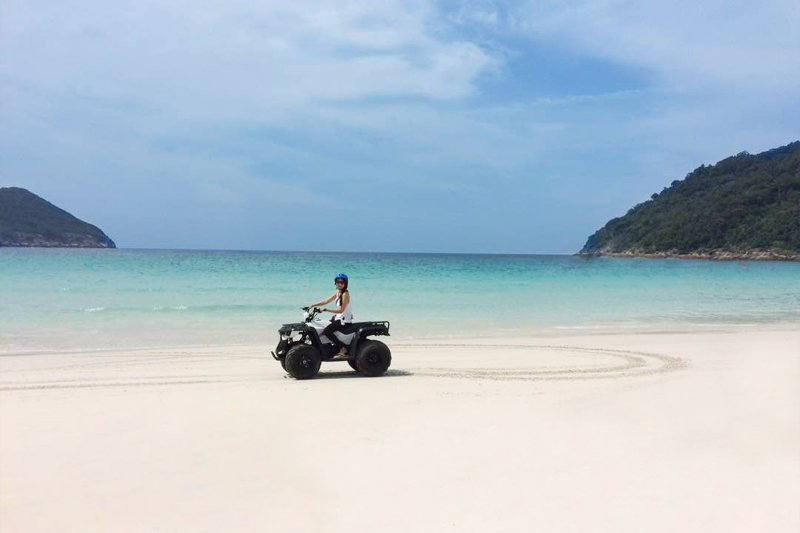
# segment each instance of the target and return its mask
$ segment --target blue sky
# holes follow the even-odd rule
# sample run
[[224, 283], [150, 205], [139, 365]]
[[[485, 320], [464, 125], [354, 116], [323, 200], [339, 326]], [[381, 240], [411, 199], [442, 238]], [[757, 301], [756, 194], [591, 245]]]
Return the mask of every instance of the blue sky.
[[0, 186], [22, 186], [105, 230], [121, 247], [493, 253], [573, 253], [605, 222], [698, 167], [745, 150], [755, 153], [800, 139], [800, 4], [796, 0], [679, 2], [607, 0], [513, 2], [497, 1], [248, 1], [136, 2], [4, 0], [0, 3]]

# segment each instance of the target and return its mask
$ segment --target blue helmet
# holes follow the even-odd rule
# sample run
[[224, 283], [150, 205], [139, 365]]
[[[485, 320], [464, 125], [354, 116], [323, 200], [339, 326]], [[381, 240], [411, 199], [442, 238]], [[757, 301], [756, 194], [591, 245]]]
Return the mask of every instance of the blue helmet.
[[348, 282], [348, 276], [344, 273], [338, 273], [335, 277], [335, 281], [341, 279], [345, 281], [346, 282]]

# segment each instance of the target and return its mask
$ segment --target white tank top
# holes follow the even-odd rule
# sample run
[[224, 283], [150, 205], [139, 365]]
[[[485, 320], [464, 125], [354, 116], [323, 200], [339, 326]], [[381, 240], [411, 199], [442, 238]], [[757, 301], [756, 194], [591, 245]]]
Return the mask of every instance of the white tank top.
[[[342, 313], [335, 314], [333, 318], [334, 320], [338, 320], [345, 324], [351, 323], [353, 319], [352, 308], [351, 304], [349, 301], [347, 305], [343, 310]], [[341, 306], [341, 297], [336, 299], [337, 306]]]

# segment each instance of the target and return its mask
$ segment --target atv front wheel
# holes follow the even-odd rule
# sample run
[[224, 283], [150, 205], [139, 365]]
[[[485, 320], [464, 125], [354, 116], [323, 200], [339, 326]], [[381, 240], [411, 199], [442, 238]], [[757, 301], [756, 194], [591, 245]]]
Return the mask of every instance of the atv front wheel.
[[305, 344], [299, 344], [289, 349], [284, 360], [284, 367], [288, 374], [296, 379], [301, 380], [312, 378], [318, 373], [321, 365], [321, 357], [318, 350], [312, 346]]
[[356, 360], [357, 370], [366, 376], [374, 377], [383, 375], [388, 369], [391, 363], [391, 354], [389, 348], [382, 342], [375, 340], [366, 340], [359, 348]]

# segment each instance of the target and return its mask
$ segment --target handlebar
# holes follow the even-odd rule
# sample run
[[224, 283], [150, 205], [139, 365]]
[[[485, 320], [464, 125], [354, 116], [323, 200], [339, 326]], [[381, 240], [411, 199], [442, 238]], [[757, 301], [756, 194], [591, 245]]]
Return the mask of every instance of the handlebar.
[[317, 315], [321, 313], [323, 311], [318, 307], [313, 307], [315, 308], [311, 309], [308, 307], [304, 307], [300, 309], [309, 314], [306, 318], [306, 322], [308, 322], [314, 319]]

